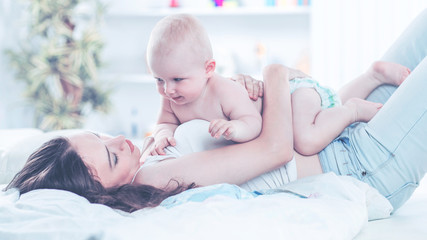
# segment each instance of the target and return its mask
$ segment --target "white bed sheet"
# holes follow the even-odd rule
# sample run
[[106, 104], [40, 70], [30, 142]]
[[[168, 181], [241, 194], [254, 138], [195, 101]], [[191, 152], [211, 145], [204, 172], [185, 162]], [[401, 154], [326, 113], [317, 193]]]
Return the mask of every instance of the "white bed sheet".
[[190, 202], [171, 208], [159, 207], [137, 211], [131, 214], [123, 213], [102, 205], [88, 203], [84, 198], [66, 191], [52, 190], [38, 190], [19, 196], [17, 191], [12, 190], [0, 193], [0, 239], [30, 239], [34, 240], [65, 239], [183, 239], [305, 239], [314, 238], [318, 239], [353, 239], [365, 225], [369, 217], [377, 217], [390, 211], [390, 204], [382, 197], [365, 184], [360, 184], [349, 177], [342, 177], [331, 174], [324, 174], [292, 183], [287, 188], [312, 197], [304, 199], [289, 193], [281, 193], [240, 200], [231, 197], [221, 196], [212, 197], [202, 202]]
[[[303, 199], [295, 198], [288, 194], [273, 195], [254, 199], [244, 200], [216, 197], [202, 203], [191, 203], [171, 209], [159, 208], [138, 211], [132, 214], [121, 214], [105, 206], [88, 203], [85, 199], [69, 192], [50, 190], [35, 191], [25, 195], [19, 201], [17, 192], [0, 193], [0, 240], [13, 239], [74, 239], [195, 239], [305, 239], [309, 238], [324, 239], [350, 239], [354, 237], [358, 240], [375, 239], [427, 239], [427, 178], [425, 178], [410, 200], [390, 217], [382, 220], [366, 222], [368, 217], [366, 204], [361, 204], [367, 199], [371, 199], [371, 206], [368, 211], [372, 218], [382, 214], [381, 205], [375, 207], [375, 197], [354, 193], [367, 191], [346, 182], [340, 187], [351, 186], [345, 189], [321, 188], [338, 182], [327, 183], [325, 179], [314, 184], [293, 185], [301, 189], [312, 187], [319, 188], [317, 192], [328, 191], [322, 198]], [[3, 183], [9, 182], [15, 171], [22, 167], [25, 157], [50, 136], [57, 133], [42, 134], [38, 129], [19, 129], [17, 130], [0, 130], [0, 188], [4, 188]]]
[[427, 240], [427, 179], [425, 176], [411, 198], [404, 205], [388, 218], [376, 221], [370, 221], [355, 238], [357, 240], [376, 240], [380, 239], [395, 240], [411, 239], [412, 240]]

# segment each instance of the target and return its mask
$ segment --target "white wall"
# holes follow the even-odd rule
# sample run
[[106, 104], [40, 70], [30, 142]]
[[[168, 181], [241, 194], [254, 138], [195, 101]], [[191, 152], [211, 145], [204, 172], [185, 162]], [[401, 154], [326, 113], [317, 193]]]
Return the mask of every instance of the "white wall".
[[[124, 2], [120, 0], [106, 0], [110, 4], [110, 11], [105, 17], [105, 22], [102, 28], [102, 32], [105, 42], [105, 50], [102, 55], [105, 65], [101, 74], [103, 79], [113, 80], [116, 91], [112, 98], [114, 106], [110, 115], [97, 114], [90, 117], [85, 127], [95, 130], [116, 134], [132, 135], [132, 128], [136, 123], [138, 130], [138, 137], [149, 131], [156, 120], [160, 101], [153, 81], [147, 74], [145, 59], [145, 50], [150, 32], [157, 21], [166, 14], [174, 13], [163, 9], [153, 9], [149, 11], [143, 6], [149, 1], [128, 0]], [[267, 10], [243, 12], [233, 11], [222, 13], [194, 9], [190, 12], [196, 15], [202, 22], [210, 35], [218, 68], [222, 74], [245, 73], [260, 76], [262, 65], [272, 62], [278, 62], [292, 66], [296, 64], [302, 54], [306, 53], [309, 46], [310, 24], [309, 12], [271, 12]], [[31, 120], [24, 116], [22, 111], [17, 111], [14, 105], [22, 100], [20, 93], [22, 89], [12, 80], [13, 76], [7, 67], [0, 68], [0, 74], [9, 76], [7, 82], [1, 82], [4, 93], [0, 94], [0, 112], [9, 112], [0, 116], [0, 128], [23, 127], [31, 127]], [[19, 27], [9, 27], [10, 23], [17, 26], [19, 14], [9, 14], [9, 16], [0, 16], [1, 25], [8, 27], [7, 31], [16, 32]], [[256, 44], [262, 44], [266, 49], [265, 55], [261, 61], [256, 56]], [[14, 36], [8, 36], [9, 43], [1, 48], [12, 47], [18, 38]], [[18, 5], [14, 1], [8, 0], [3, 12], [8, 12], [12, 9], [11, 5]], [[158, 3], [168, 1], [150, 1]]]
[[[261, 67], [255, 60], [255, 47], [260, 41], [267, 49], [266, 61], [262, 63], [279, 62], [293, 66], [304, 51], [309, 47], [311, 52], [311, 74], [318, 80], [330, 86], [337, 88], [366, 70], [370, 63], [380, 58], [387, 48], [414, 17], [427, 6], [426, 0], [313, 0], [310, 15], [302, 14], [273, 14], [231, 15], [199, 14], [200, 19], [206, 27], [212, 40], [219, 65], [223, 64], [225, 72], [241, 72], [259, 75]], [[88, 120], [87, 127], [108, 133], [130, 135], [132, 126], [136, 122], [140, 135], [149, 130], [156, 119], [160, 102], [153, 83], [143, 83], [139, 80], [147, 73], [144, 56], [149, 33], [157, 20], [161, 18], [161, 14], [140, 14], [136, 8], [149, 1], [126, 0], [127, 4], [133, 3], [131, 9], [136, 11], [127, 15], [122, 13], [129, 10], [129, 4], [124, 10], [117, 8], [126, 4], [119, 0], [104, 0], [111, 3], [113, 13], [106, 16], [102, 31], [107, 45], [103, 55], [106, 65], [102, 75], [115, 79], [117, 90], [113, 97], [114, 107], [110, 115], [94, 115]], [[31, 108], [26, 107], [22, 95], [22, 87], [14, 81], [5, 57], [0, 55], [0, 128], [32, 127]], [[16, 47], [20, 26], [20, 10], [17, 6], [19, 1], [0, 0], [0, 50], [11, 47]]]
[[0, 128], [9, 128], [28, 127], [32, 126], [32, 109], [24, 99], [22, 91], [23, 89], [23, 85], [14, 81], [13, 74], [10, 70], [10, 67], [6, 58], [3, 53], [5, 49], [17, 47], [16, 42], [17, 37], [19, 34], [22, 27], [17, 19], [20, 17], [20, 9], [15, 1], [11, 0], [1, 0], [0, 3]]
[[421, 0], [314, 0], [312, 8], [312, 19], [311, 23], [312, 27], [312, 75], [318, 80], [336, 89], [365, 71], [373, 61], [379, 60], [388, 48], [417, 14], [427, 7], [427, 1]]

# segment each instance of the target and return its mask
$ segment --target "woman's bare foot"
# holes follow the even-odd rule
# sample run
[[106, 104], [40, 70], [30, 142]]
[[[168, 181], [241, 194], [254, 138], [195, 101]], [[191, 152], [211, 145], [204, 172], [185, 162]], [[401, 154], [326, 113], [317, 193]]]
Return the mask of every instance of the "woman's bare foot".
[[367, 122], [372, 119], [381, 108], [384, 104], [373, 102], [358, 98], [351, 98], [343, 105], [351, 109], [354, 113], [354, 122]]
[[410, 73], [410, 69], [402, 65], [392, 62], [376, 61], [370, 67], [367, 72], [368, 77], [373, 80], [378, 82], [379, 85], [385, 84], [389, 84], [393, 85], [398, 86], [407, 78]]

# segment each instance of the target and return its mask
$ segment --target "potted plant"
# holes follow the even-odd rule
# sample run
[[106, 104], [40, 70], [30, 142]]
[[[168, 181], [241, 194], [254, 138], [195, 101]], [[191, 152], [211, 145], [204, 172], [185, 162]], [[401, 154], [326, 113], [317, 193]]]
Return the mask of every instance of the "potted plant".
[[100, 24], [100, 20], [105, 8], [98, 0], [28, 0], [26, 9], [29, 22], [25, 30], [25, 38], [19, 42], [19, 49], [10, 49], [6, 51], [9, 57], [11, 65], [16, 71], [16, 79], [25, 83], [25, 95], [34, 108], [35, 112], [35, 123], [37, 127], [46, 130], [50, 130], [82, 127], [85, 117], [92, 111], [108, 112], [111, 104], [109, 98], [112, 91], [105, 86], [106, 82], [99, 82], [97, 72], [101, 65], [100, 54], [103, 48], [103, 42], [98, 30]]

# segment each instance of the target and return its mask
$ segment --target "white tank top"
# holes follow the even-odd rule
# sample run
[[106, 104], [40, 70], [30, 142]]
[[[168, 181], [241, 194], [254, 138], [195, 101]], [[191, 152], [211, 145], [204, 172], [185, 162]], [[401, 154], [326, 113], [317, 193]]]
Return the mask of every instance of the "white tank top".
[[[234, 144], [234, 142], [223, 138], [217, 139], [213, 138], [208, 132], [209, 122], [204, 120], [200, 120], [196, 119], [180, 125], [175, 131], [174, 136], [177, 144], [174, 147], [170, 146], [165, 149], [166, 155], [149, 156], [141, 167], [142, 168], [166, 159], [174, 161], [170, 158], [176, 158], [194, 152], [198, 152], [213, 149], [224, 146]], [[248, 181], [240, 186], [246, 190], [251, 191], [267, 189], [273, 189], [295, 180], [297, 179], [297, 171], [295, 161], [293, 158], [289, 163], [275, 170], [268, 172]]]

